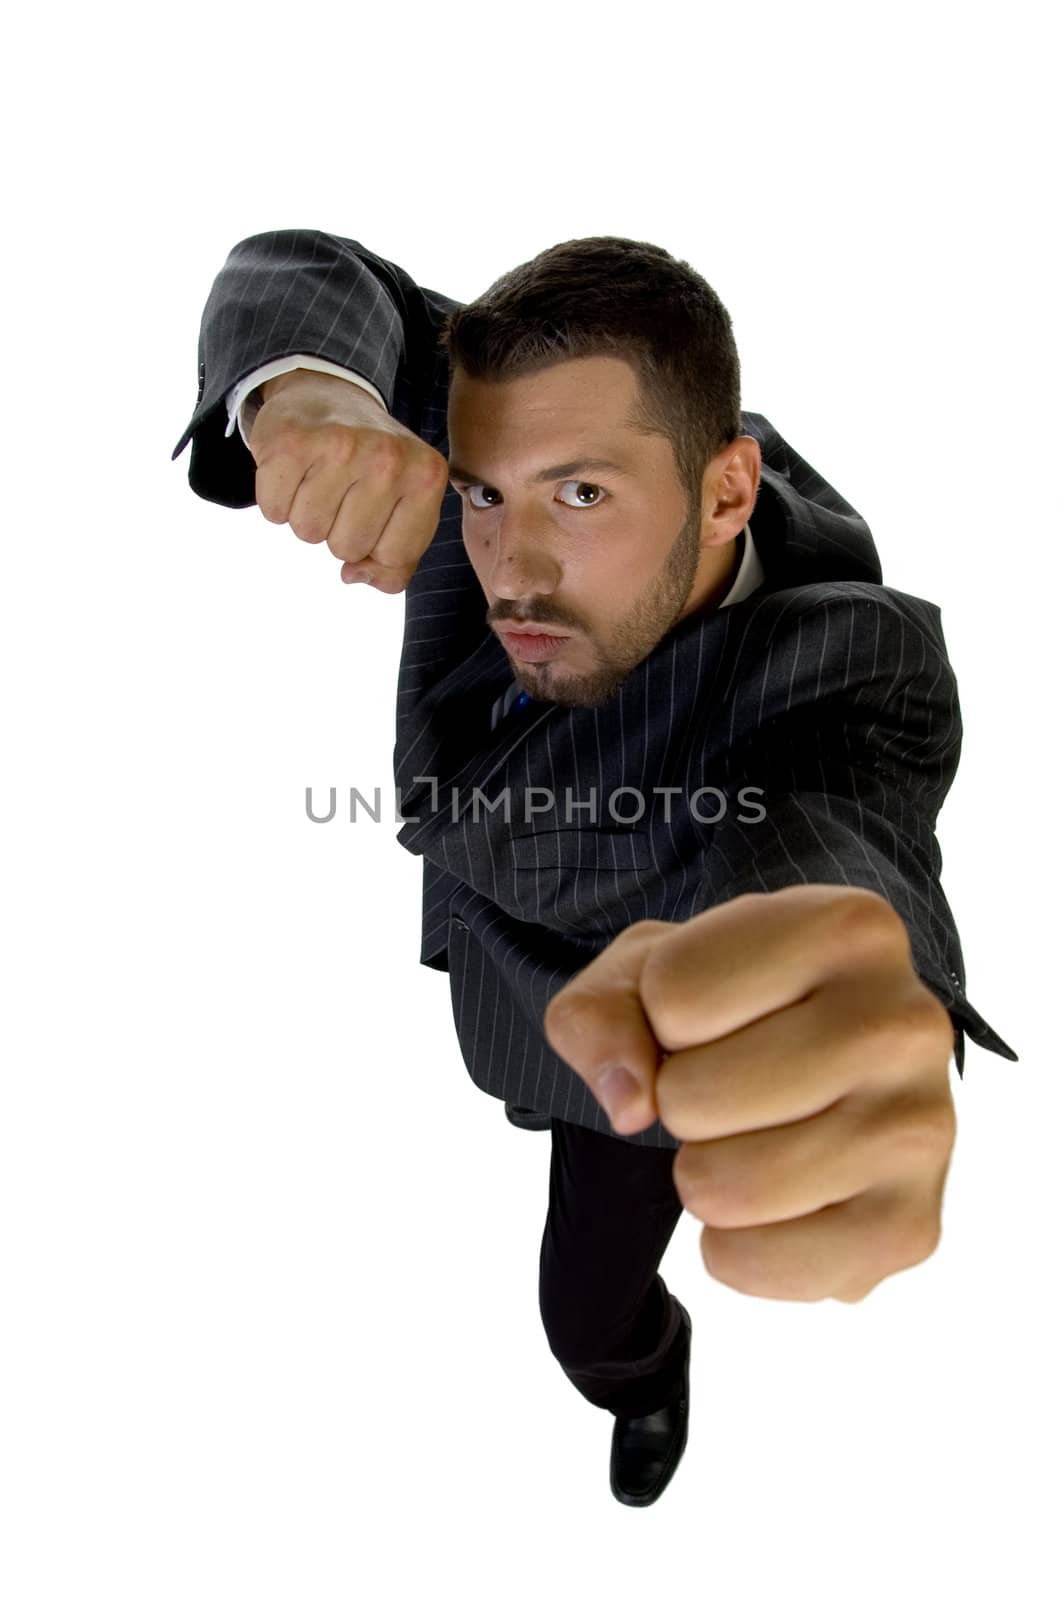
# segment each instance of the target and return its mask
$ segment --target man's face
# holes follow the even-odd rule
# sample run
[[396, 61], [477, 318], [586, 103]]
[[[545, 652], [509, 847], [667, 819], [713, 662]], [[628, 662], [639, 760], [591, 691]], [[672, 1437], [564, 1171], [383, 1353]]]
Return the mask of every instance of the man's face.
[[[459, 368], [452, 375], [449, 404], [451, 482], [463, 499], [463, 543], [490, 605], [486, 618], [505, 646], [517, 679], [532, 697], [571, 706], [601, 705], [680, 618], [722, 599], [734, 580], [737, 536], [752, 510], [761, 462], [756, 440], [744, 435], [706, 467], [701, 506], [689, 507], [677, 474], [670, 440], [638, 434], [625, 424], [639, 391], [634, 367], [620, 358], [595, 356], [562, 362], [538, 374], [501, 383], [472, 379]], [[556, 628], [558, 642], [506, 639], [504, 625]]]

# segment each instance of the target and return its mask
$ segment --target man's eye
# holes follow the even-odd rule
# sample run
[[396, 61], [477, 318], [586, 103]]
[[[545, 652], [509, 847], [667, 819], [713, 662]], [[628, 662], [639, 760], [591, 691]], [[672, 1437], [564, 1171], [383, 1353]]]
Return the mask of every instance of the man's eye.
[[599, 486], [588, 482], [577, 480], [571, 480], [562, 487], [567, 489], [572, 482], [580, 492], [590, 491], [601, 497], [593, 502], [584, 501], [579, 503], [588, 509], [592, 509], [600, 505], [607, 492]]
[[[568, 480], [562, 487], [566, 489], [573, 485], [579, 493], [584, 494], [589, 490], [601, 498], [591, 501], [578, 499], [575, 504], [570, 501], [563, 502], [572, 509], [594, 509], [601, 505], [607, 493], [602, 487], [582, 480]], [[473, 494], [482, 492], [488, 495], [498, 495], [498, 491], [485, 485], [469, 485], [464, 490], [460, 488], [459, 493], [469, 492], [471, 507], [476, 510], [492, 509], [497, 502], [487, 505], [480, 504], [472, 498]]]

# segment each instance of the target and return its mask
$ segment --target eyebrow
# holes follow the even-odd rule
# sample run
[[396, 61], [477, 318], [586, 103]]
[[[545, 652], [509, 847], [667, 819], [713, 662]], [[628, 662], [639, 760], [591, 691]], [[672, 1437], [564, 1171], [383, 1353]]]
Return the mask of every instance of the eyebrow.
[[[621, 464], [602, 458], [585, 457], [561, 463], [543, 469], [528, 479], [529, 483], [542, 483], [587, 472], [606, 471], [630, 477], [634, 476], [632, 470]], [[449, 461], [449, 479], [467, 484], [495, 487], [458, 464]]]

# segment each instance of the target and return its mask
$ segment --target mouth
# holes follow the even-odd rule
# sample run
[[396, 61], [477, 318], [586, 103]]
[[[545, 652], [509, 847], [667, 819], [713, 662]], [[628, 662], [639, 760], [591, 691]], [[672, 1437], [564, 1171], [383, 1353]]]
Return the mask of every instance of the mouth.
[[496, 629], [498, 637], [509, 654], [524, 662], [540, 662], [551, 658], [563, 648], [569, 639], [568, 635], [552, 633], [539, 627], [520, 626], [510, 627], [502, 623]]
[[538, 625], [509, 624], [504, 622], [496, 625], [496, 631], [500, 634], [521, 638], [530, 637], [563, 638], [569, 636], [559, 631]]

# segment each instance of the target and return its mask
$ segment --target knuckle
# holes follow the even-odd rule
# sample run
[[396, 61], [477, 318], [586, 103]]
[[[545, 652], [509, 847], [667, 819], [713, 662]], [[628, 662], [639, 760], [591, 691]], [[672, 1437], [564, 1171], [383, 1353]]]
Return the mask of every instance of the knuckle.
[[869, 1278], [867, 1270], [863, 1265], [859, 1272], [854, 1272], [840, 1281], [830, 1297], [842, 1303], [855, 1304], [864, 1300], [879, 1283], [879, 1278]]
[[921, 1016], [920, 1023], [928, 1048], [939, 1052], [948, 1060], [952, 1054], [955, 1045], [953, 1020], [945, 1005], [922, 982], [919, 986]]
[[925, 1190], [919, 1197], [897, 1201], [897, 1206], [885, 1215], [867, 1237], [862, 1252], [862, 1267], [874, 1273], [877, 1282], [890, 1275], [917, 1265], [934, 1253], [940, 1243], [942, 1227], [941, 1218], [940, 1188], [931, 1193]]
[[954, 1045], [952, 1020], [947, 1010], [920, 980], [906, 983], [903, 996], [898, 998], [893, 1009], [893, 1016], [900, 1042], [907, 1058], [919, 1065], [933, 1058], [947, 1065]]
[[616, 937], [615, 942], [624, 938], [628, 942], [633, 943], [659, 933], [673, 924], [659, 919], [643, 918], [626, 925]]
[[920, 1260], [926, 1260], [937, 1250], [941, 1242], [942, 1231], [941, 1216], [937, 1212], [927, 1217], [923, 1230]]
[[951, 1149], [955, 1138], [956, 1120], [952, 1097], [943, 1097], [911, 1099], [895, 1107], [886, 1129], [886, 1141], [890, 1148], [891, 1165], [896, 1170], [908, 1170], [914, 1165], [925, 1165], [930, 1161], [939, 1166], [943, 1155]]
[[287, 455], [303, 458], [313, 438], [327, 432], [327, 428], [311, 430], [298, 416], [288, 416], [276, 421], [271, 431], [268, 452], [270, 456]]
[[908, 1085], [915, 1067], [924, 1060], [918, 1031], [914, 1032], [907, 1002], [899, 997], [893, 986], [884, 993], [851, 984], [847, 999], [847, 1011], [839, 1026], [845, 1031], [848, 1051], [886, 1088], [893, 1084]]
[[550, 1046], [569, 1058], [578, 1055], [588, 1068], [595, 1062], [615, 1061], [630, 1044], [630, 1029], [605, 995], [589, 990], [580, 990], [550, 1003], [544, 1015], [544, 1033]]
[[304, 542], [313, 543], [318, 543], [325, 538], [328, 531], [323, 525], [320, 519], [307, 513], [297, 513], [290, 520], [289, 524], [294, 534]]
[[343, 422], [327, 423], [320, 429], [321, 453], [328, 464], [349, 472], [353, 462], [362, 459], [366, 448], [365, 436]]
[[833, 1004], [844, 1008], [837, 1011], [838, 1024], [856, 1058], [875, 1070], [884, 1085], [908, 1086], [917, 1078], [926, 1085], [933, 1067], [942, 1071], [935, 1092], [948, 1088], [948, 1065], [953, 1049], [953, 1027], [948, 1013], [909, 969], [900, 979], [888, 973], [881, 981], [848, 982], [843, 990], [837, 990]]
[[709, 1173], [703, 1170], [695, 1177], [685, 1176], [681, 1165], [677, 1184], [677, 1192], [685, 1208], [696, 1214], [703, 1223], [714, 1228], [739, 1228], [756, 1224], [763, 1215], [763, 1209], [756, 1185], [748, 1173], [744, 1175], [741, 1163]]
[[430, 450], [428, 454], [421, 457], [419, 464], [419, 483], [426, 490], [443, 489], [449, 481], [449, 466], [445, 459], [436, 450]]
[[756, 1295], [763, 1286], [755, 1278], [750, 1262], [737, 1255], [734, 1241], [726, 1231], [717, 1231], [709, 1223], [702, 1228], [699, 1244], [701, 1257], [706, 1271], [719, 1282], [740, 1292]]
[[863, 955], [909, 952], [909, 939], [904, 923], [886, 899], [875, 892], [856, 889], [832, 902], [829, 913], [832, 939], [839, 957], [845, 957], [856, 952]]
[[929, 1211], [911, 1219], [896, 1237], [897, 1259], [901, 1270], [919, 1264], [929, 1258], [938, 1247], [941, 1237], [941, 1219], [937, 1213]]
[[555, 996], [548, 1004], [545, 1010], [544, 1017], [555, 1030], [560, 1029], [568, 1031], [586, 1024], [589, 1010], [588, 997], [584, 992], [576, 990], [568, 990]]
[[366, 540], [351, 530], [339, 530], [334, 527], [329, 533], [327, 539], [328, 548], [334, 557], [344, 562], [359, 563], [367, 558]]
[[924, 1120], [929, 1144], [936, 1150], [940, 1157], [951, 1152], [955, 1143], [957, 1131], [957, 1115], [952, 1095], [948, 1088], [926, 1108]]
[[824, 1298], [826, 1292], [809, 1281], [808, 1270], [800, 1260], [766, 1256], [749, 1248], [741, 1230], [715, 1229], [710, 1224], [702, 1229], [700, 1249], [705, 1268], [717, 1281], [740, 1292], [754, 1297], [804, 1302], [811, 1302]]
[[392, 434], [378, 432], [368, 438], [363, 447], [363, 462], [367, 471], [384, 476], [394, 475], [400, 470], [404, 454], [404, 447], [401, 441]]

